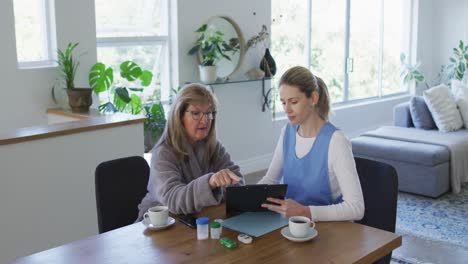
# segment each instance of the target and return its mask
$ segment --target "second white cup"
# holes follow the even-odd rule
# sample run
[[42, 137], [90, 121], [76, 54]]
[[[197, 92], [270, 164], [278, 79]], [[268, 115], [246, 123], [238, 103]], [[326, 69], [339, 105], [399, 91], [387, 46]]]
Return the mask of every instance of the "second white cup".
[[168, 215], [169, 211], [167, 206], [156, 206], [148, 209], [148, 211], [144, 214], [144, 218], [148, 218], [152, 225], [157, 226], [167, 225]]
[[[289, 229], [292, 235], [295, 237], [301, 238], [307, 236], [308, 232], [311, 227], [314, 228], [316, 224], [307, 217], [301, 216], [294, 216], [289, 218]], [[311, 225], [312, 222], [312, 227]]]

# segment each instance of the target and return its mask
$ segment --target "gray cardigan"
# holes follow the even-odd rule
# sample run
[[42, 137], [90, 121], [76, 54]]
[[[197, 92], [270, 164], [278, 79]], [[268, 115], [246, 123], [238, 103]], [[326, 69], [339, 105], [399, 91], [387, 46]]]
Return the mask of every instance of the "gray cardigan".
[[221, 143], [217, 142], [215, 153], [217, 158], [213, 164], [209, 164], [203, 161], [203, 157], [206, 147], [204, 143], [200, 141], [194, 150], [191, 146], [187, 146], [188, 153], [188, 157], [182, 160], [178, 158], [172, 148], [166, 144], [162, 143], [155, 147], [152, 152], [151, 169], [148, 185], [148, 192], [139, 206], [139, 220], [142, 216], [150, 207], [158, 205], [167, 205], [170, 212], [177, 214], [188, 214], [198, 212], [204, 207], [220, 204], [219, 203], [223, 200], [225, 192], [224, 188], [211, 189], [208, 183], [210, 177], [215, 173], [222, 169], [229, 169], [242, 179], [240, 184], [244, 184], [243, 177], [240, 172], [239, 166], [235, 165]]

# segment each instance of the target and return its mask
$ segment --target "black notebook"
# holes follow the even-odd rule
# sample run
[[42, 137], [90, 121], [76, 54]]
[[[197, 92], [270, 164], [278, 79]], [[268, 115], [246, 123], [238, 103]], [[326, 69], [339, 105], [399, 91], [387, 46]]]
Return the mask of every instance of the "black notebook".
[[261, 184], [257, 185], [252, 185], [229, 187], [226, 188], [226, 213], [228, 216], [239, 213], [244, 212], [251, 212], [268, 211], [268, 209], [261, 207], [261, 203], [267, 203], [266, 198], [271, 197], [280, 199], [284, 199], [287, 189], [287, 184], [278, 184], [272, 185]]

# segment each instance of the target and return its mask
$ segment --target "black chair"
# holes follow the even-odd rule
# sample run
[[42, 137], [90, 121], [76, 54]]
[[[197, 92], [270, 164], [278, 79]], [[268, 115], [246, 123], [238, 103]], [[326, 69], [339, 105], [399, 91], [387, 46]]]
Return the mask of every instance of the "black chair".
[[[398, 184], [398, 179], [396, 171], [392, 166], [381, 162], [356, 157], [355, 160], [357, 171], [360, 181], [365, 204], [365, 211], [363, 219], [356, 222], [358, 223], [395, 233], [397, 206]], [[390, 263], [392, 252], [384, 257], [375, 262], [379, 264]]]
[[147, 192], [147, 187], [150, 169], [145, 159], [139, 156], [135, 156], [103, 162], [97, 166], [95, 173], [95, 184], [96, 200], [99, 234], [131, 224], [138, 218], [138, 205]]

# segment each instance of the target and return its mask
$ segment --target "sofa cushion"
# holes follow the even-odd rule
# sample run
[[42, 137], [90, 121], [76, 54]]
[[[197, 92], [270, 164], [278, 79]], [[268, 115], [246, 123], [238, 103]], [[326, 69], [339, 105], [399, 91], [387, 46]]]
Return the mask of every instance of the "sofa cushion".
[[359, 155], [381, 159], [400, 161], [417, 164], [420, 164], [428, 166], [433, 166], [439, 164], [444, 163], [449, 161], [449, 151], [446, 147], [437, 145], [409, 142], [375, 137], [361, 136], [351, 140], [353, 152], [355, 155]]
[[458, 111], [456, 103], [451, 93], [450, 89], [443, 84], [424, 91], [424, 98], [429, 109], [436, 124], [440, 131], [444, 132], [448, 132], [458, 130], [463, 126], [463, 122], [461, 118], [460, 112]]
[[417, 96], [413, 97], [412, 97], [409, 104], [410, 108], [411, 117], [415, 127], [421, 129], [429, 130], [432, 129], [436, 129], [436, 125], [428, 108], [423, 97]]
[[452, 92], [454, 93], [456, 100], [457, 105], [464, 123], [465, 128], [468, 128], [468, 85], [461, 82], [457, 80], [452, 80]]
[[414, 127], [409, 107], [409, 102], [405, 102], [397, 105], [393, 108], [393, 115], [394, 125], [400, 127]]

